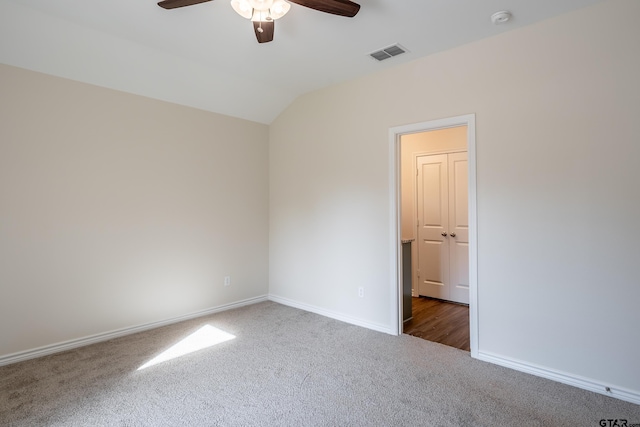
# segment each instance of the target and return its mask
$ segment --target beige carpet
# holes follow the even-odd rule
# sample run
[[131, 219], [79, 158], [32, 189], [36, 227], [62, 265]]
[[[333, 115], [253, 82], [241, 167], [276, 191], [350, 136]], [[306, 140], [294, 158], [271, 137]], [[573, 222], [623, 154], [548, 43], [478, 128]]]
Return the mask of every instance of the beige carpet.
[[[394, 337], [270, 302], [266, 302], [0, 368], [0, 425], [5, 426], [560, 426], [599, 426], [600, 419], [625, 418], [630, 424], [640, 422], [640, 406], [471, 359], [468, 353], [406, 335]], [[137, 368], [206, 325], [237, 337], [212, 346], [141, 370]]]

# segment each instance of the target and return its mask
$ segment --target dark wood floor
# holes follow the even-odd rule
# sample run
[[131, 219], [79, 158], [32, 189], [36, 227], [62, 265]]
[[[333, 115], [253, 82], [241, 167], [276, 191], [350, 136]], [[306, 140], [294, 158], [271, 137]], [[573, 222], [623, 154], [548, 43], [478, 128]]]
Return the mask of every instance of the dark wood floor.
[[461, 349], [466, 351], [470, 351], [469, 332], [469, 310], [468, 306], [425, 297], [413, 298], [412, 299], [412, 319], [404, 323], [404, 333], [435, 342]]

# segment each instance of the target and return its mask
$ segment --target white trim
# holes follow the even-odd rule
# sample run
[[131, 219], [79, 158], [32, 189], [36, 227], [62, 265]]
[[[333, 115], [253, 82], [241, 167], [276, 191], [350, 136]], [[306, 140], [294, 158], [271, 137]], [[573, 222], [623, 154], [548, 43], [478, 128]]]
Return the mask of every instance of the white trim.
[[[487, 352], [481, 352], [477, 355], [477, 359], [502, 366], [522, 372], [551, 380], [618, 399], [640, 405], [640, 392], [596, 382], [593, 380], [568, 373], [539, 366]], [[608, 386], [610, 391], [606, 391]]]
[[403, 300], [402, 277], [402, 252], [400, 223], [401, 211], [401, 204], [399, 199], [400, 193], [400, 166], [399, 168], [400, 155], [399, 132], [395, 132], [396, 128], [391, 128], [389, 132], [390, 141], [389, 154], [390, 161], [389, 174], [389, 190], [391, 199], [390, 208], [390, 242], [389, 247], [392, 248], [390, 264], [390, 282], [392, 285], [390, 288], [391, 294], [390, 296], [391, 308], [390, 312], [392, 317], [390, 322], [392, 334], [397, 335], [401, 335], [403, 331], [403, 313], [400, 307], [401, 301]]
[[300, 302], [283, 297], [271, 294], [269, 294], [268, 299], [274, 302], [299, 309], [317, 314], [347, 323], [373, 330], [393, 335], [397, 335], [388, 326], [370, 322], [360, 319], [352, 317], [336, 312], [319, 307]]
[[477, 358], [479, 350], [478, 283], [478, 237], [477, 214], [477, 175], [476, 164], [477, 160], [476, 149], [476, 138], [475, 115], [471, 115], [467, 123], [468, 174], [468, 179], [469, 193], [468, 197], [469, 231], [469, 259], [470, 325], [470, 352], [472, 357]]
[[0, 366], [7, 365], [56, 353], [109, 340], [144, 331], [188, 320], [261, 302], [267, 301], [267, 295], [243, 300], [233, 303], [223, 305], [200, 311], [159, 321], [144, 324], [93, 335], [37, 348], [7, 355], [0, 357]]
[[413, 154], [414, 160], [415, 162], [415, 158], [425, 156], [435, 155], [442, 154], [465, 153], [467, 152], [466, 149], [453, 149], [449, 150], [444, 149], [444, 150], [425, 151], [419, 152], [414, 152]]
[[391, 300], [392, 326], [396, 335], [401, 334], [403, 321], [400, 306], [402, 299], [402, 278], [401, 263], [400, 226], [398, 218], [400, 217], [400, 184], [399, 179], [400, 165], [399, 144], [401, 135], [467, 125], [468, 180], [469, 192], [468, 200], [469, 214], [469, 266], [470, 352], [472, 357], [477, 358], [479, 345], [478, 305], [477, 242], [477, 200], [475, 118], [475, 114], [466, 115], [389, 128], [389, 149], [390, 211], [390, 237], [392, 250], [390, 258], [391, 284], [392, 296]]

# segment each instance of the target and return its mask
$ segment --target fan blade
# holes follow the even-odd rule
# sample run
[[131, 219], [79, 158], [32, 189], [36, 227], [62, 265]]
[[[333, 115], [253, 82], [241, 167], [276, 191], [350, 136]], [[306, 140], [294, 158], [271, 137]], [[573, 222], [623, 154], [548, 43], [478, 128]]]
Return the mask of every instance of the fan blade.
[[158, 3], [158, 7], [159, 6], [165, 9], [171, 9], [193, 5], [210, 1], [213, 0], [163, 0]]
[[360, 8], [360, 5], [348, 0], [287, 0], [289, 1], [315, 10], [346, 17], [354, 17], [358, 12]]
[[274, 21], [264, 21], [260, 22], [253, 22], [254, 31], [256, 35], [257, 39], [259, 43], [264, 43], [272, 41], [274, 36]]

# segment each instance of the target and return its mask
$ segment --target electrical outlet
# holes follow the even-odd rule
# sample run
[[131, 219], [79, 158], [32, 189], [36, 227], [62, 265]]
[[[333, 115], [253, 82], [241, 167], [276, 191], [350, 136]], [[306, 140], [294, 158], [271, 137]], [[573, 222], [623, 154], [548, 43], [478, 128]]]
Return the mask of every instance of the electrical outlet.
[[231, 282], [231, 280], [230, 276], [225, 276], [224, 279], [224, 286], [230, 286]]
[[360, 298], [364, 298], [364, 287], [358, 287], [358, 297]]

